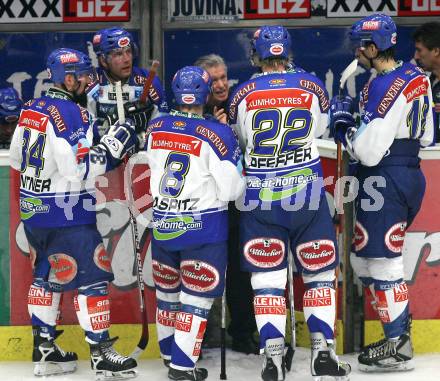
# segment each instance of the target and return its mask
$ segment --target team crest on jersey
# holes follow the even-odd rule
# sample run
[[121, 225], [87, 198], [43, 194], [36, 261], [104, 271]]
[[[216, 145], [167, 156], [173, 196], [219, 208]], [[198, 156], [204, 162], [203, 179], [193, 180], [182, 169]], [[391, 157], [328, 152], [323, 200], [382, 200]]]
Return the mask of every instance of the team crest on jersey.
[[401, 253], [403, 247], [405, 234], [406, 230], [407, 222], [400, 222], [395, 224], [386, 232], [385, 237], [385, 243], [388, 249], [394, 253]]
[[269, 84], [273, 86], [281, 86], [286, 84], [286, 81], [287, 80], [279, 78], [281, 79], [273, 79], [269, 81]]
[[176, 121], [174, 122], [173, 123], [173, 127], [182, 128], [180, 127], [185, 127], [186, 125], [186, 123], [182, 121]]
[[187, 289], [197, 292], [207, 292], [212, 290], [216, 288], [219, 283], [220, 279], [219, 273], [215, 267], [205, 262], [197, 260], [185, 260], [181, 262], [180, 271], [181, 271], [182, 283]]
[[111, 260], [103, 244], [101, 242], [95, 249], [93, 259], [97, 267], [104, 271], [108, 272], [112, 272], [111, 265]]
[[355, 252], [357, 252], [364, 248], [367, 244], [369, 238], [368, 233], [364, 227], [361, 223], [357, 221], [355, 225], [353, 240], [352, 244], [353, 244]]
[[283, 44], [277, 43], [273, 44], [271, 44], [271, 48], [270, 46], [269, 50], [272, 55], [280, 55], [284, 52], [284, 48]]
[[181, 282], [180, 275], [178, 270], [172, 267], [154, 260], [152, 262], [152, 270], [154, 283], [158, 286], [164, 289], [174, 289], [178, 287]]
[[326, 267], [334, 263], [336, 259], [336, 252], [335, 247], [333, 241], [329, 240], [318, 240], [316, 241], [311, 241], [298, 245], [296, 249], [297, 257], [304, 269], [311, 271], [315, 271]]
[[285, 254], [285, 245], [283, 241], [275, 238], [264, 238], [262, 237], [253, 239], [247, 242], [244, 247], [244, 252], [245, 258], [248, 262], [257, 267], [264, 268], [272, 268], [277, 266], [281, 264], [284, 258]]
[[195, 94], [182, 94], [182, 96], [181, 98], [183, 103], [186, 104], [192, 104], [194, 103], [196, 99], [194, 95]]
[[123, 37], [118, 40], [118, 46], [122, 48], [123, 47], [129, 46], [130, 44], [130, 39], [127, 37]]
[[72, 281], [75, 277], [77, 273], [77, 262], [73, 257], [66, 254], [61, 253], [57, 253], [49, 256], [48, 258], [51, 268], [49, 277], [49, 281], [60, 284], [66, 284]]
[[37, 106], [41, 108], [45, 106], [46, 104], [46, 102], [42, 100], [40, 100], [37, 105]]

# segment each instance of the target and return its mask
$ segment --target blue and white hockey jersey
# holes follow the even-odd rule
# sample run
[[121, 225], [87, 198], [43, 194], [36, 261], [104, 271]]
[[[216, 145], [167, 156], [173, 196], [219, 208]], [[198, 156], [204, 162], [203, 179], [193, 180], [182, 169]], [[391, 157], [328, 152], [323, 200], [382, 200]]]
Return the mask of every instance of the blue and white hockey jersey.
[[376, 166], [384, 159], [394, 156], [413, 156], [417, 157], [419, 145], [424, 146], [430, 145], [434, 139], [433, 116], [432, 108], [433, 104], [430, 81], [424, 72], [413, 64], [400, 62], [398, 68], [384, 74], [380, 74], [370, 82], [366, 84], [361, 94], [360, 105], [361, 123], [357, 131], [348, 138], [347, 149], [353, 158], [357, 160], [364, 166]]
[[[96, 81], [87, 88], [87, 109], [99, 120], [109, 115], [116, 113], [116, 93], [115, 86], [108, 78], [105, 72], [102, 68], [98, 68], [97, 71], [98, 80]], [[122, 86], [122, 95], [124, 103], [138, 100], [143, 92], [143, 86], [148, 76], [148, 71], [134, 66], [132, 73], [128, 80]], [[156, 107], [153, 117], [162, 112], [167, 112], [168, 110], [165, 94], [159, 79], [156, 75], [149, 90], [149, 97]]]
[[[273, 73], [266, 73], [241, 84], [231, 96], [229, 102], [229, 118], [231, 124], [238, 134], [241, 146], [244, 152], [247, 181], [246, 201], [256, 200], [260, 203], [269, 203], [276, 205], [292, 201], [300, 191], [306, 191], [306, 197], [310, 197], [314, 183], [322, 183], [322, 170], [318, 151], [314, 138], [322, 135], [327, 127], [329, 102], [325, 88], [318, 78], [300, 70], [295, 72]], [[319, 196], [322, 191], [319, 185], [316, 189]]]
[[245, 185], [240, 158], [241, 153], [236, 136], [229, 126], [190, 114], [172, 110], [170, 115], [160, 117], [150, 122], [147, 132], [146, 155], [151, 171], [150, 183], [153, 200], [153, 237], [157, 243], [168, 249], [175, 250], [193, 245], [226, 241], [228, 228], [227, 202], [236, 199], [242, 194]]
[[87, 110], [77, 105], [68, 94], [59, 89], [52, 88], [42, 97], [27, 102], [23, 108], [12, 141], [10, 151], [11, 166], [20, 172], [20, 208], [21, 218], [25, 224], [35, 227], [61, 227], [96, 223], [94, 178], [111, 169], [105, 155], [100, 149], [90, 150], [92, 138], [91, 118]]

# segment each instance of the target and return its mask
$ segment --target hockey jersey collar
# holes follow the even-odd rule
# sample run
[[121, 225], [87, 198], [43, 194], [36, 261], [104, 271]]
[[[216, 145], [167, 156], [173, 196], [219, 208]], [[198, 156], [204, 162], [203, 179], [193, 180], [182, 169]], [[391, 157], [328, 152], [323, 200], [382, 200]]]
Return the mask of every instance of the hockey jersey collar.
[[173, 109], [170, 111], [170, 115], [173, 116], [177, 116], [189, 118], [200, 119], [205, 119], [204, 117], [198, 114], [181, 111]]
[[74, 101], [74, 96], [70, 93], [59, 88], [53, 87], [52, 87], [48, 89], [45, 95], [51, 98], [58, 99], [69, 100]]
[[377, 74], [380, 75], [385, 75], [390, 73], [396, 70], [402, 66], [403, 65], [403, 61], [402, 60], [398, 60], [400, 61], [397, 61], [396, 66], [394, 68], [382, 71], [379, 73]]

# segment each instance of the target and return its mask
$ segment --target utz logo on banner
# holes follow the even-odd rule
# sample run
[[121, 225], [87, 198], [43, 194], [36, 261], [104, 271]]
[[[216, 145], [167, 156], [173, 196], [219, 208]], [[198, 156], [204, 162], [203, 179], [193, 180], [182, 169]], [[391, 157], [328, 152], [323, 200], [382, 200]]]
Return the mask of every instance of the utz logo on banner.
[[86, 22], [119, 21], [130, 21], [130, 0], [65, 0], [61, 1], [55, 0], [11, 1], [1, 1], [0, 14], [0, 23], [42, 23], [53, 22], [57, 23], [66, 22]]

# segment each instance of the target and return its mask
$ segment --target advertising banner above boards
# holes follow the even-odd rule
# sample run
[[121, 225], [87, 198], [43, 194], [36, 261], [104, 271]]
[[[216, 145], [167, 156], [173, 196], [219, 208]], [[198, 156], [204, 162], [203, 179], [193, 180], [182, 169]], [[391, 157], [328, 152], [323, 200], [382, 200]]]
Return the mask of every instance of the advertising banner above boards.
[[173, 22], [179, 21], [222, 22], [228, 22], [240, 20], [261, 19], [271, 19], [308, 18], [311, 14], [311, 0], [213, 0], [168, 0], [168, 21]]
[[85, 22], [100, 22], [123, 21], [130, 21], [130, 0], [0, 0], [0, 23], [4, 24], [11, 23], [62, 23]]
[[392, 16], [402, 17], [421, 16], [433, 16], [440, 15], [440, 0], [168, 0], [168, 22], [230, 22], [242, 20], [263, 19], [282, 19], [309, 18], [313, 16], [323, 16], [329, 18], [352, 17], [361, 17], [380, 12]]
[[392, 16], [402, 17], [421, 16], [433, 16], [440, 15], [440, 0], [327, 0], [327, 17], [331, 18], [350, 17], [361, 17], [377, 13], [383, 13]]

